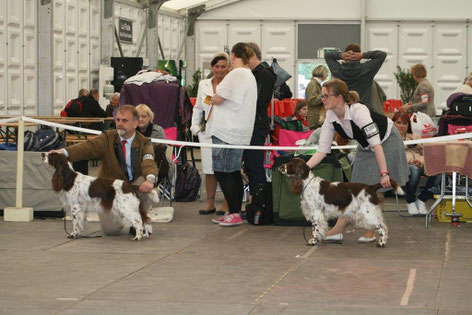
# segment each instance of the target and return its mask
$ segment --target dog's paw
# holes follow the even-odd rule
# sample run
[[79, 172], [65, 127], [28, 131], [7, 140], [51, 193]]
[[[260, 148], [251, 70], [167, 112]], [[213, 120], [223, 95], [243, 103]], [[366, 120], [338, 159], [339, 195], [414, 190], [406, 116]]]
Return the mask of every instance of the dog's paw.
[[314, 246], [320, 241], [316, 240], [318, 239], [312, 238], [308, 240], [308, 242], [307, 246]]
[[75, 239], [79, 238], [79, 235], [73, 232], [68, 234], [67, 233], [67, 238], [71, 239]]
[[386, 242], [384, 241], [378, 241], [376, 244], [377, 247], [381, 247], [382, 248], [386, 246]]
[[138, 235], [132, 238], [133, 241], [138, 241], [142, 239], [142, 238], [141, 234], [139, 237]]

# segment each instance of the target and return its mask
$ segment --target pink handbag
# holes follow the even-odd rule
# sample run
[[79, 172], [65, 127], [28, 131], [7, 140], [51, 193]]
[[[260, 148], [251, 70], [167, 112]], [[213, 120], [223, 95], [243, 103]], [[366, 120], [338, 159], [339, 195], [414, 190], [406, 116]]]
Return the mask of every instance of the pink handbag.
[[314, 130], [304, 131], [293, 131], [284, 129], [280, 129], [279, 134], [279, 146], [297, 146], [296, 141], [303, 139], [308, 139]]

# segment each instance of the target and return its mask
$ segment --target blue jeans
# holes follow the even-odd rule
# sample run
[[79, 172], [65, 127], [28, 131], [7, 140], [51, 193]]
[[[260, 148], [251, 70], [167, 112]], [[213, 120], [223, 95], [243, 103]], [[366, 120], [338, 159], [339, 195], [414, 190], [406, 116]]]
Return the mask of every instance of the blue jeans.
[[[424, 167], [418, 167], [413, 165], [409, 165], [410, 174], [409, 176], [409, 180], [403, 188], [405, 191], [405, 199], [407, 203], [413, 203], [417, 199], [416, 195], [421, 177], [425, 174], [424, 171]], [[433, 176], [429, 176], [426, 183], [425, 187], [421, 190], [418, 196], [418, 199], [425, 202], [433, 196], [431, 189], [439, 185], [441, 178], [440, 174]]]

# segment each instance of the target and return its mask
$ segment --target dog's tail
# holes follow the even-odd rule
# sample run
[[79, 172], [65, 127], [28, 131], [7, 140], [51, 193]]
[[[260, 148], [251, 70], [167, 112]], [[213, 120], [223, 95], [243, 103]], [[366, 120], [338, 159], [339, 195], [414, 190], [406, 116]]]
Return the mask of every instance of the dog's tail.
[[[405, 194], [403, 190], [399, 184], [393, 179], [390, 179], [390, 182], [391, 186], [396, 194], [400, 195], [404, 195]], [[372, 189], [376, 191], [383, 187], [381, 185], [379, 182], [378, 184], [372, 185], [371, 184]]]
[[158, 189], [152, 189], [152, 190], [148, 195], [153, 202], [155, 203], [159, 203], [160, 200], [158, 191], [156, 190]]

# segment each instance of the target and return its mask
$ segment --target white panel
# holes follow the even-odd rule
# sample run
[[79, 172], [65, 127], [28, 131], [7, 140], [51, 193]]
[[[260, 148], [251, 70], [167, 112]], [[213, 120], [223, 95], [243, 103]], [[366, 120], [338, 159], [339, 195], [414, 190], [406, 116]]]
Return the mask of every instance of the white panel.
[[366, 26], [367, 34], [366, 38], [367, 44], [367, 50], [381, 50], [387, 52], [387, 57], [384, 63], [375, 78], [386, 94], [388, 99], [397, 98], [398, 85], [393, 74], [396, 70], [398, 53], [398, 47], [397, 43], [398, 39], [398, 28], [396, 22], [368, 22]]
[[94, 83], [95, 77], [98, 77], [99, 66], [101, 62], [100, 45], [100, 31], [101, 27], [100, 4], [102, 2], [94, 1], [90, 1], [90, 13], [89, 17], [90, 21], [90, 30], [89, 53], [89, 65], [90, 77], [88, 86], [98, 88], [98, 81], [97, 84]]
[[[181, 54], [179, 57], [179, 59], [185, 59], [186, 54], [185, 47], [186, 49], [185, 42], [187, 36], [186, 35], [186, 25], [185, 20], [181, 19], [179, 19], [179, 32], [180, 32], [179, 49], [181, 49], [180, 47], [182, 46], [183, 47], [182, 50]], [[184, 41], [184, 42], [183, 46], [182, 45], [182, 41]]]
[[66, 66], [65, 70], [69, 73], [73, 72], [77, 72], [77, 67], [78, 63], [77, 58], [77, 46], [76, 39], [74, 38], [67, 38], [66, 41], [66, 59], [65, 57], [66, 62]]
[[466, 61], [467, 57], [465, 53], [467, 50], [467, 33], [465, 23], [435, 23], [433, 35], [433, 49], [434, 55], [433, 64], [434, 76], [428, 75], [435, 88], [435, 104], [437, 108], [445, 106], [447, 98], [453, 90], [462, 85], [463, 80], [466, 75]]
[[20, 27], [23, 15], [22, 11], [23, 9], [22, 1], [14, 0], [8, 0], [7, 3], [7, 8], [8, 16], [7, 14], [8, 24], [11, 25], [15, 25], [18, 27]]
[[65, 77], [65, 70], [67, 61], [65, 58], [66, 54], [65, 39], [65, 31], [66, 27], [65, 22], [65, 14], [66, 6], [64, 0], [55, 0], [53, 3], [53, 14], [52, 18], [53, 22], [53, 45], [52, 49], [53, 71], [53, 114], [59, 114], [60, 110], [66, 105], [66, 89], [64, 77]]
[[37, 1], [33, 0], [24, 0], [23, 25], [25, 29], [32, 29], [30, 30], [36, 29], [36, 14], [37, 6], [36, 8]]
[[286, 21], [288, 22], [280, 22], [264, 21], [262, 24], [261, 35], [262, 33], [262, 41], [261, 45], [262, 59], [271, 63], [272, 58], [277, 58], [278, 64], [293, 76], [287, 83], [293, 93], [295, 93], [294, 85], [295, 72], [295, 31], [294, 22]]
[[170, 47], [171, 45], [171, 18], [167, 16], [163, 16], [163, 23], [162, 27], [163, 27], [164, 36], [161, 40], [162, 47], [164, 52], [164, 55], [166, 59], [170, 59], [171, 53]]
[[65, 15], [66, 19], [66, 35], [76, 35], [77, 33], [77, 18], [78, 20], [77, 0], [66, 0], [66, 11]]
[[63, 35], [61, 34], [54, 34], [53, 37], [53, 69], [56, 71], [63, 71], [64, 67], [64, 42]]
[[196, 60], [195, 69], [203, 69], [203, 61], [210, 61], [214, 54], [224, 50], [224, 47], [227, 43], [227, 25], [226, 21], [202, 21], [197, 23], [195, 27], [196, 47]]
[[58, 33], [63, 33], [64, 29], [64, 1], [62, 0], [56, 0], [54, 1], [53, 14], [53, 30]]
[[8, 108], [7, 111], [9, 115], [18, 115], [22, 114], [23, 98], [23, 30], [21, 20], [22, 22], [23, 10], [23, 2], [11, 0], [7, 1], [7, 40], [8, 44], [7, 57], [7, 87], [8, 91], [7, 104]]
[[79, 60], [78, 67], [78, 71], [81, 73], [88, 73], [89, 69], [89, 42], [87, 38], [79, 38], [78, 49], [79, 53], [78, 56]]
[[176, 59], [180, 43], [180, 31], [179, 20], [175, 18], [172, 18], [171, 20], [170, 33], [171, 31], [170, 38], [170, 54], [169, 59]]
[[35, 115], [38, 113], [37, 94], [37, 43], [36, 38], [37, 34], [36, 29], [36, 14], [35, 16], [37, 2], [33, 0], [24, 0], [24, 18], [23, 53], [23, 67], [24, 71], [23, 92], [23, 113], [27, 115]]
[[65, 46], [65, 62], [66, 90], [66, 101], [77, 97], [79, 87], [78, 86], [78, 51], [77, 46], [78, 36], [78, 25], [77, 20], [79, 14], [77, 4], [77, 0], [66, 0], [66, 5], [65, 7], [66, 11], [65, 15], [66, 19]]
[[7, 115], [7, 109], [6, 107], [8, 94], [6, 77], [7, 73], [6, 60], [7, 56], [6, 35], [6, 2], [1, 0], [0, 5], [0, 115]]
[[54, 107], [53, 114], [59, 114], [59, 113], [65, 105], [66, 104], [65, 91], [65, 84], [64, 77], [62, 73], [54, 73], [53, 85]]
[[239, 42], [254, 42], [260, 45], [261, 41], [261, 21], [230, 21], [228, 28], [228, 44], [230, 48], [235, 44]]
[[[467, 68], [467, 72], [468, 74], [472, 74], [472, 49], [469, 48], [468, 51], [468, 59], [467, 63], [468, 67]], [[471, 30], [472, 24], [469, 22], [467, 25], [469, 31], [468, 32], [468, 40], [467, 38], [468, 47], [471, 47], [472, 43], [472, 32]]]
[[87, 37], [89, 32], [89, 1], [87, 0], [79, 0], [78, 3], [78, 36], [81, 37]]
[[24, 85], [23, 89], [24, 93], [24, 115], [37, 115], [37, 79], [36, 70], [31, 70], [25, 69], [24, 74]]
[[425, 65], [427, 69], [431, 69], [432, 63], [431, 57], [432, 49], [431, 45], [432, 41], [431, 23], [425, 22], [401, 22], [399, 29], [399, 65], [403, 68], [410, 68], [413, 64], [421, 63]]

